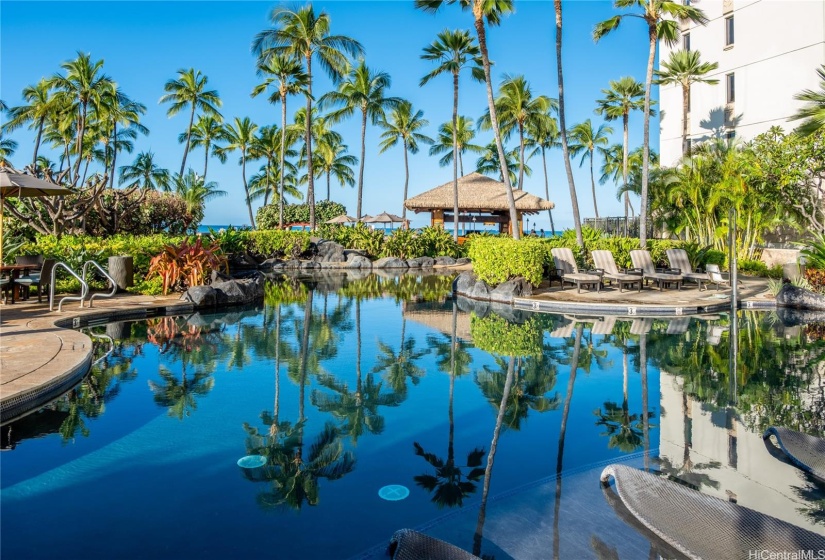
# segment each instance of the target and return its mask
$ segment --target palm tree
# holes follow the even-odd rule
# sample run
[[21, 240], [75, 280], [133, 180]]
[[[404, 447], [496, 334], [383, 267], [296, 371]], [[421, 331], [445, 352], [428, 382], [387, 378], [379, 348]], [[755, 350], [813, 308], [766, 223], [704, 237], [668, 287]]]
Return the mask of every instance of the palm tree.
[[[437, 76], [444, 73], [451, 73], [453, 81], [453, 110], [451, 124], [452, 131], [453, 167], [454, 230], [454, 239], [457, 240], [459, 227], [458, 188], [458, 140], [456, 135], [458, 128], [458, 111], [459, 75], [462, 69], [466, 67], [470, 69], [474, 78], [483, 79], [483, 70], [480, 52], [467, 31], [463, 30], [452, 31], [446, 29], [441, 32], [430, 46], [424, 48], [424, 53], [420, 58], [438, 62], [439, 66], [421, 79], [420, 86], [424, 85]], [[405, 201], [406, 199], [406, 185], [405, 187]]]
[[188, 172], [183, 176], [176, 175], [174, 179], [175, 191], [185, 202], [188, 212], [193, 216], [195, 224], [199, 222], [203, 219], [205, 204], [215, 198], [227, 196], [227, 192], [219, 189], [216, 182], [206, 182], [190, 168]]
[[594, 206], [595, 217], [599, 218], [596, 195], [594, 173], [593, 169], [594, 165], [594, 154], [596, 149], [608, 145], [609, 140], [608, 135], [613, 133], [613, 129], [605, 124], [600, 125], [595, 131], [589, 118], [582, 123], [574, 125], [568, 133], [571, 138], [572, 142], [569, 146], [570, 156], [575, 157], [581, 153], [580, 166], [584, 164], [585, 160], [589, 160], [590, 166], [591, 183]]
[[304, 57], [306, 77], [306, 118], [305, 138], [307, 153], [308, 179], [307, 200], [310, 211], [310, 228], [315, 229], [315, 204], [311, 130], [312, 122], [312, 58], [318, 58], [322, 68], [334, 82], [339, 81], [349, 66], [346, 56], [363, 56], [363, 47], [354, 39], [344, 36], [330, 34], [330, 16], [325, 12], [316, 15], [312, 4], [296, 10], [280, 7], [274, 8], [269, 17], [275, 29], [262, 31], [256, 35], [252, 47], [259, 59], [275, 55], [283, 55], [296, 58]]
[[[476, 135], [473, 118], [463, 116], [459, 116], [457, 120], [456, 137], [458, 149], [458, 160], [460, 177], [464, 175], [463, 162], [463, 153], [470, 152], [478, 154], [485, 152], [482, 146], [471, 143]], [[439, 127], [438, 132], [438, 137], [434, 144], [430, 147], [429, 156], [444, 154], [439, 160], [439, 166], [444, 167], [453, 161], [453, 127], [451, 122], [446, 122]]]
[[154, 162], [154, 153], [150, 152], [142, 152], [138, 154], [133, 164], [120, 167], [120, 174], [119, 185], [129, 181], [133, 181], [138, 184], [144, 189], [160, 190], [169, 191], [171, 179], [169, 171], [160, 167]]
[[[596, 113], [602, 115], [608, 122], [621, 117], [623, 126], [622, 161], [621, 169], [622, 171], [623, 185], [627, 186], [628, 174], [628, 159], [629, 149], [628, 145], [629, 113], [633, 110], [642, 110], [644, 106], [644, 85], [629, 76], [621, 78], [617, 81], [610, 81], [610, 88], [601, 90], [605, 97], [597, 101]], [[629, 217], [630, 201], [628, 193], [624, 194], [625, 220]]]
[[[614, 0], [614, 6], [619, 9], [636, 7], [640, 8], [641, 13], [629, 13], [615, 16], [597, 24], [594, 29], [593, 34], [595, 42], [617, 28], [624, 17], [634, 17], [643, 19], [646, 23], [649, 46], [649, 51], [646, 76], [643, 114], [644, 118], [643, 133], [643, 161], [640, 216], [640, 247], [645, 248], [647, 239], [648, 189], [649, 171], [651, 92], [657, 43], [661, 40], [668, 45], [674, 45], [681, 35], [679, 29], [680, 21], [690, 20], [691, 22], [704, 25], [708, 20], [702, 11], [690, 5], [674, 0]], [[558, 4], [561, 0], [555, 0]]]
[[[279, 164], [281, 170], [285, 167], [285, 152], [287, 145], [287, 125], [286, 121], [287, 107], [287, 95], [302, 93], [308, 84], [308, 76], [303, 70], [300, 60], [293, 56], [274, 54], [269, 56], [264, 56], [262, 61], [259, 57], [258, 75], [269, 75], [264, 81], [253, 89], [252, 97], [259, 95], [270, 85], [275, 84], [277, 91], [270, 96], [269, 101], [273, 103], [281, 102], [281, 150]], [[284, 173], [281, 171], [279, 186], [279, 227], [283, 229], [284, 209]]]
[[209, 372], [201, 371], [195, 372], [192, 377], [188, 377], [184, 366], [180, 382], [173, 373], [163, 366], [159, 366], [159, 373], [162, 383], [156, 383], [151, 380], [147, 383], [154, 394], [154, 401], [160, 406], [167, 407], [169, 416], [173, 416], [181, 420], [189, 416], [197, 407], [195, 396], [203, 396], [208, 394], [214, 386], [214, 380]]
[[414, 154], [419, 152], [419, 143], [428, 144], [433, 144], [434, 140], [418, 131], [429, 125], [429, 121], [423, 118], [423, 112], [420, 110], [413, 112], [412, 104], [405, 100], [392, 110], [389, 119], [383, 117], [378, 124], [386, 130], [381, 134], [380, 154], [397, 145], [401, 140], [404, 153], [405, 173], [405, 180], [402, 207], [402, 218], [406, 219], [406, 207], [404, 203], [407, 199], [409, 178], [408, 152]]
[[79, 172], [81, 161], [86, 153], [86, 148], [84, 140], [89, 118], [89, 112], [90, 104], [94, 115], [100, 110], [106, 94], [114, 85], [110, 77], [102, 73], [103, 59], [91, 62], [91, 55], [78, 52], [78, 56], [75, 60], [64, 62], [60, 67], [67, 72], [65, 76], [58, 74], [47, 80], [47, 85], [51, 88], [56, 90], [56, 102], [68, 108], [69, 112], [73, 114], [73, 119], [76, 124], [76, 137], [75, 152], [78, 156], [74, 165], [72, 184], [76, 185], [80, 176]]
[[378, 125], [385, 116], [385, 111], [396, 107], [403, 101], [399, 98], [393, 97], [385, 97], [385, 90], [391, 86], [391, 77], [385, 72], [374, 72], [369, 69], [362, 58], [357, 65], [340, 83], [337, 91], [328, 92], [319, 100], [319, 108], [342, 106], [326, 117], [333, 123], [338, 122], [353, 115], [358, 108], [361, 112], [361, 151], [358, 181], [357, 219], [361, 219], [364, 168], [365, 164], [365, 138], [368, 119], [374, 125]]
[[671, 52], [668, 60], [660, 63], [661, 70], [656, 71], [657, 78], [654, 83], [661, 85], [681, 85], [683, 102], [682, 121], [682, 154], [689, 156], [691, 152], [688, 136], [689, 130], [688, 113], [690, 109], [690, 87], [694, 83], [718, 84], [719, 80], [705, 77], [708, 73], [718, 68], [718, 63], [700, 62], [701, 55], [699, 51], [678, 50]]
[[578, 246], [583, 249], [584, 245], [579, 208], [575, 184], [573, 176], [568, 145], [564, 97], [562, 51], [562, 40], [563, 18], [561, 0], [554, 0], [554, 6], [556, 25], [556, 35], [555, 39], [558, 89], [559, 93], [558, 103], [559, 120], [563, 158], [569, 187], [574, 225]]
[[492, 2], [485, 0], [415, 0], [415, 7], [429, 13], [435, 13], [444, 4], [459, 4], [463, 10], [470, 9], [473, 15], [483, 69], [492, 128], [499, 159], [504, 167], [501, 180], [505, 183], [510, 215], [512, 235], [515, 240], [520, 239], [520, 233], [517, 226], [518, 218], [509, 170], [495, 105], [492, 86], [489, 53], [487, 47], [485, 21], [492, 26], [499, 25], [503, 16], [513, 11], [513, 5], [512, 0], [497, 0]]
[[[114, 186], [117, 153], [123, 148], [131, 154], [133, 146], [131, 142], [121, 142], [125, 139], [134, 140], [138, 133], [148, 135], [149, 129], [140, 123], [140, 118], [146, 111], [146, 106], [131, 99], [113, 83], [111, 89], [106, 93], [101, 118], [102, 130], [109, 133], [103, 135], [103, 141], [106, 146], [106, 173], [110, 173], [110, 189]], [[123, 125], [125, 129], [118, 130], [118, 125]]]
[[378, 357], [372, 373], [386, 372], [386, 378], [395, 393], [402, 397], [406, 397], [408, 377], [415, 386], [427, 372], [415, 362], [430, 352], [427, 350], [417, 351], [415, 338], [405, 336], [406, 317], [402, 317], [401, 340], [397, 354], [392, 347], [379, 340], [378, 347], [381, 353]]
[[198, 119], [193, 126], [191, 130], [191, 136], [186, 133], [181, 133], [178, 138], [179, 143], [185, 142], [189, 138], [191, 148], [196, 148], [203, 147], [205, 152], [204, 169], [202, 177], [206, 180], [209, 159], [210, 155], [218, 158], [222, 163], [226, 161], [226, 155], [216, 143], [225, 140], [226, 132], [222, 122], [222, 116], [215, 114], [202, 114]]
[[187, 70], [181, 69], [177, 71], [178, 77], [167, 81], [164, 87], [165, 94], [160, 98], [159, 103], [172, 103], [167, 112], [167, 117], [173, 117], [187, 107], [191, 107], [189, 124], [187, 128], [185, 147], [180, 171], [180, 175], [184, 174], [187, 156], [190, 147], [190, 143], [195, 114], [199, 110], [206, 114], [210, 114], [220, 117], [219, 109], [222, 103], [217, 90], [206, 90], [208, 78], [199, 71], [191, 68]]
[[[561, 146], [560, 141], [559, 129], [557, 120], [548, 112], [541, 114], [534, 115], [526, 121], [526, 146], [533, 149], [528, 158], [528, 159], [541, 152], [545, 182], [545, 189], [546, 199], [550, 201], [549, 186], [546, 158], [546, 150], [557, 148]], [[552, 210], [548, 208], [548, 213], [551, 235], [555, 232]]]
[[[266, 206], [271, 195], [273, 201], [279, 201], [281, 194], [278, 187], [281, 180], [281, 171], [276, 165], [271, 165], [263, 164], [259, 169], [258, 173], [252, 175], [249, 179], [250, 198], [254, 201], [263, 198]], [[297, 167], [286, 159], [284, 172], [285, 174], [283, 189], [283, 195], [292, 197], [299, 200], [303, 199], [303, 194], [299, 187], [299, 181], [297, 177]], [[295, 152], [291, 151], [286, 154]]]
[[3, 132], [10, 132], [27, 123], [29, 128], [37, 130], [32, 165], [36, 167], [38, 153], [44, 128], [48, 117], [54, 110], [54, 100], [51, 94], [52, 89], [48, 80], [42, 79], [35, 85], [31, 85], [24, 88], [22, 94], [27, 104], [8, 109], [8, 120], [2, 127]]
[[351, 187], [355, 185], [354, 173], [352, 167], [358, 163], [358, 159], [354, 156], [347, 153], [348, 147], [342, 143], [338, 135], [327, 135], [324, 139], [318, 142], [314, 155], [316, 176], [326, 175], [327, 192], [326, 201], [330, 201], [330, 180], [333, 175], [342, 186], [347, 185]]
[[796, 100], [808, 103], [798, 111], [791, 119], [796, 120], [805, 119], [798, 129], [801, 134], [806, 135], [812, 134], [825, 126], [825, 64], [815, 71], [821, 80], [819, 90], [804, 90], [793, 97]]
[[[497, 175], [502, 182], [504, 181], [503, 172], [504, 168], [508, 168], [509, 180], [511, 184], [516, 182], [516, 174], [515, 169], [519, 164], [519, 149], [515, 148], [505, 153], [506, 160], [505, 165], [502, 165], [499, 159], [499, 154], [494, 142], [490, 142], [486, 147], [476, 162], [476, 172], [488, 175]], [[529, 177], [532, 173], [530, 166], [524, 165], [524, 171]]]
[[262, 158], [267, 160], [261, 168], [260, 173], [249, 179], [250, 198], [254, 200], [263, 197], [263, 205], [267, 206], [271, 194], [274, 200], [278, 200], [280, 205], [280, 198], [285, 195], [297, 197], [302, 197], [296, 186], [296, 179], [297, 167], [290, 161], [285, 158], [281, 166], [276, 165], [276, 160], [281, 154], [285, 157], [294, 157], [298, 154], [290, 145], [282, 149], [282, 138], [286, 138], [288, 142], [294, 141], [295, 135], [291, 132], [285, 135], [276, 125], [261, 127], [250, 148], [250, 157], [256, 159]]
[[[552, 109], [557, 109], [557, 101], [545, 96], [538, 96], [534, 98], [529, 84], [523, 75], [511, 76], [505, 74], [502, 82], [499, 87], [498, 96], [495, 100], [495, 107], [500, 119], [501, 132], [507, 140], [513, 131], [517, 131], [519, 138], [519, 165], [518, 190], [523, 188], [525, 157], [525, 128], [529, 120], [539, 115], [543, 115]], [[491, 126], [490, 115], [489, 111], [482, 116], [479, 122], [479, 128], [483, 130], [489, 130]]]
[[10, 166], [9, 158], [13, 155], [16, 150], [18, 146], [17, 142], [11, 139], [7, 138], [3, 138], [0, 133], [0, 164], [6, 166]]
[[225, 140], [228, 144], [219, 150], [222, 153], [232, 152], [236, 150], [240, 151], [240, 161], [242, 169], [242, 178], [246, 196], [246, 201], [252, 228], [255, 228], [255, 224], [252, 207], [246, 175], [246, 162], [250, 155], [250, 151], [255, 141], [255, 133], [259, 127], [251, 121], [248, 117], [240, 118], [236, 117], [233, 123], [225, 125]]

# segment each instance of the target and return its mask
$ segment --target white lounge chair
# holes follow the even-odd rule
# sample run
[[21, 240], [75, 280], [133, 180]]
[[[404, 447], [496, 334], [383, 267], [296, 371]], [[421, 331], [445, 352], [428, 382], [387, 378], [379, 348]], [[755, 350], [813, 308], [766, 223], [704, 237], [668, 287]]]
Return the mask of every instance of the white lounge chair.
[[715, 284], [718, 292], [720, 286], [730, 288], [730, 280], [723, 277], [718, 265], [712, 264], [708, 264], [706, 267], [707, 274], [709, 282]]

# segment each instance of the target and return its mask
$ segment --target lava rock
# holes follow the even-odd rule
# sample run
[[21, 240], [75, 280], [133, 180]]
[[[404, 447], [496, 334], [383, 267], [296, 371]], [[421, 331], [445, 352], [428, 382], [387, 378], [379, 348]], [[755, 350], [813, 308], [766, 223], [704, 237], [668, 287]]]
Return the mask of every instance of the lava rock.
[[367, 257], [355, 254], [352, 254], [347, 257], [346, 268], [362, 269], [372, 269], [372, 263]]
[[395, 257], [387, 257], [376, 260], [373, 264], [373, 268], [408, 268], [406, 261]]
[[311, 270], [312, 269], [320, 269], [321, 265], [317, 262], [313, 261], [302, 261], [301, 264], [301, 269]]
[[312, 259], [316, 262], [344, 262], [346, 259], [344, 253], [345, 248], [341, 245], [335, 242], [327, 240], [321, 240], [316, 245], [316, 256]]
[[421, 268], [421, 264], [419, 260], [416, 258], [412, 259], [409, 259], [406, 261], [407, 265], [410, 269], [417, 269]]
[[217, 270], [213, 270], [210, 278], [211, 283], [218, 282], [228, 281], [232, 279], [232, 277], [228, 275], [224, 274]]
[[253, 302], [263, 298], [264, 294], [264, 276], [260, 274], [254, 278], [246, 279], [235, 279], [223, 282], [212, 283], [211, 287], [216, 291], [216, 300], [218, 305], [234, 305]]
[[458, 265], [463, 265], [470, 264], [471, 262], [470, 258], [463, 257], [461, 258], [456, 259], [455, 264]]
[[423, 256], [415, 259], [419, 261], [421, 268], [431, 268], [433, 267], [435, 263], [435, 259], [431, 257], [427, 256]]
[[825, 310], [825, 296], [798, 287], [791, 284], [785, 284], [776, 297], [777, 306], [782, 307], [788, 307], [798, 309], [821, 310]]
[[279, 265], [283, 265], [283, 261], [279, 259], [275, 258], [270, 258], [263, 261], [259, 266], [262, 269], [272, 269], [278, 267]]
[[284, 268], [289, 269], [297, 269], [301, 268], [301, 261], [297, 259], [290, 259], [284, 263]]
[[217, 292], [212, 286], [195, 286], [189, 288], [181, 297], [182, 300], [191, 302], [195, 307], [214, 307], [217, 302]]
[[464, 271], [457, 276], [453, 282], [453, 292], [459, 294], [465, 295], [470, 293], [477, 280], [475, 274], [471, 271]]
[[525, 278], [519, 277], [512, 280], [506, 281], [490, 291], [490, 300], [496, 302], [512, 304], [515, 297], [529, 296], [532, 295], [532, 286]]
[[440, 265], [454, 265], [456, 264], [456, 260], [454, 258], [447, 256], [440, 256], [435, 258], [435, 264]]

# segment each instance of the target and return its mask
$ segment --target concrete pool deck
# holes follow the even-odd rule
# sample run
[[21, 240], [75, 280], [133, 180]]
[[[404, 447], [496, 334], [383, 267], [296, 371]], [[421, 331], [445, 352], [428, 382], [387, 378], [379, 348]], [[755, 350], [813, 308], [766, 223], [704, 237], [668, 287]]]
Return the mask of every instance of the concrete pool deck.
[[[109, 299], [95, 300], [93, 308], [80, 308], [77, 302], [67, 303], [63, 312], [49, 311], [48, 304], [30, 300], [0, 307], [0, 419], [4, 423], [41, 406], [66, 392], [84, 376], [91, 364], [93, 352], [92, 342], [88, 335], [73, 329], [92, 322], [105, 322], [121, 319], [137, 319], [160, 315], [182, 314], [194, 311], [193, 304], [179, 300], [180, 295], [152, 296], [121, 294]], [[730, 290], [699, 290], [694, 287], [661, 291], [647, 287], [641, 292], [607, 288], [598, 293], [571, 289], [562, 290], [557, 287], [538, 289], [530, 298], [517, 298], [513, 305], [518, 308], [549, 312], [592, 313], [653, 316], [686, 315], [724, 310], [730, 307]], [[766, 279], [745, 277], [740, 280], [740, 297], [743, 308], [773, 308], [775, 300], [764, 296], [767, 286]]]

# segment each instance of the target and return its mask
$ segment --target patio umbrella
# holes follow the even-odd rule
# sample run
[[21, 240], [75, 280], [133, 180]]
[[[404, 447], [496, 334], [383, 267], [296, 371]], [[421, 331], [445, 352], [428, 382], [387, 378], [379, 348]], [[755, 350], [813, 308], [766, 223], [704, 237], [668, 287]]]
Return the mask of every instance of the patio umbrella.
[[358, 221], [357, 219], [345, 214], [343, 214], [324, 222], [330, 224], [336, 224], [353, 223]]
[[30, 197], [63, 196], [71, 193], [71, 191], [63, 187], [17, 171], [8, 167], [0, 167], [0, 263], [2, 263], [2, 240], [3, 236], [2, 227], [2, 222], [5, 199], [12, 197]]
[[369, 223], [382, 223], [384, 224], [403, 223], [404, 219], [399, 216], [385, 212], [383, 212], [369, 219], [363, 219], [364, 222]]

